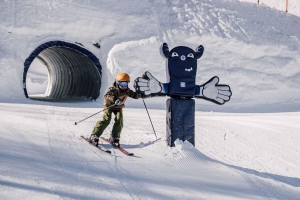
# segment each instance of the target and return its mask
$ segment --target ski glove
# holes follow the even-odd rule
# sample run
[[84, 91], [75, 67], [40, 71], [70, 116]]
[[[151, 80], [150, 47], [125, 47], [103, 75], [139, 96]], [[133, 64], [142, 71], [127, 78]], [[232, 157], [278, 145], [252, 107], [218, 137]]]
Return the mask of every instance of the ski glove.
[[123, 101], [121, 99], [117, 99], [115, 102], [115, 106], [116, 105], [118, 106], [123, 105]]
[[217, 83], [219, 83], [219, 79], [216, 75], [215, 77], [213, 77], [208, 81], [204, 84], [200, 86], [196, 86], [196, 90], [195, 95], [196, 98], [202, 98], [213, 102], [221, 105], [230, 100], [230, 98], [232, 94], [230, 87], [227, 85], [222, 85]]
[[154, 77], [152, 75], [150, 72], [146, 71], [143, 75], [142, 77], [139, 77], [135, 79], [134, 87], [138, 93], [142, 94], [142, 98], [152, 97], [157, 96], [166, 96], [164, 86], [165, 85], [160, 82]]

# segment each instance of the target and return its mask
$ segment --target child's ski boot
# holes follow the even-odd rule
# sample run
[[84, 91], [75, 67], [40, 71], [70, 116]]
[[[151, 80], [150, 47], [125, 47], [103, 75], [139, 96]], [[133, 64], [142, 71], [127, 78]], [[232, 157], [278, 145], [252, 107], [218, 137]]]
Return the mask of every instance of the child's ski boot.
[[99, 141], [99, 137], [95, 135], [91, 135], [89, 139], [89, 142], [96, 146], [97, 147], [98, 147]]
[[114, 138], [110, 137], [110, 139], [109, 139], [111, 143], [117, 147], [120, 147], [120, 143], [119, 140], [120, 142], [119, 138]]

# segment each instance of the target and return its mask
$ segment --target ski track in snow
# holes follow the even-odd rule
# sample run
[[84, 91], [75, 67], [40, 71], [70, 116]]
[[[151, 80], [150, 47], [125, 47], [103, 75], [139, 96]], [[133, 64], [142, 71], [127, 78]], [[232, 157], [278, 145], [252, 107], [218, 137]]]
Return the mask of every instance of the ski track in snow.
[[[298, 161], [295, 157], [299, 157], [299, 148], [294, 142], [299, 140], [293, 137], [299, 132], [299, 128], [284, 128], [286, 120], [280, 121], [281, 123], [276, 124], [276, 121], [272, 122], [272, 118], [274, 121], [274, 116], [270, 115], [270, 120], [257, 121], [256, 123], [251, 123], [245, 124], [246, 127], [238, 125], [240, 124], [231, 118], [223, 121], [227, 122], [224, 124], [218, 120], [208, 121], [204, 124], [215, 128], [211, 129], [200, 129], [203, 135], [197, 143], [205, 144], [204, 151], [207, 146], [214, 146], [215, 148], [213, 152], [209, 152], [209, 155], [218, 160], [222, 160], [221, 156], [226, 154], [230, 157], [225, 158], [224, 163], [231, 163], [226, 165], [250, 174], [257, 175], [261, 179], [265, 178], [285, 183], [291, 186], [299, 187], [300, 185], [299, 178], [294, 178], [293, 176], [298, 177], [299, 166]], [[281, 171], [284, 175], [287, 171], [292, 174], [286, 177], [278, 175], [276, 175], [276, 171]], [[259, 187], [269, 191], [265, 194], [272, 194], [270, 187]], [[275, 199], [282, 199], [277, 196], [279, 194], [273, 193]], [[222, 135], [226, 132], [227, 136], [226, 141]], [[296, 195], [291, 194], [292, 198], [298, 199]], [[293, 142], [289, 136], [291, 136], [297, 140]], [[216, 144], [216, 140], [222, 141], [224, 142]], [[215, 134], [211, 136], [208, 136], [211, 132]], [[262, 183], [255, 181], [255, 183], [261, 185]], [[256, 121], [250, 118], [249, 118], [249, 121]], [[212, 142], [209, 141], [208, 137], [210, 137]], [[264, 186], [269, 184], [267, 183], [263, 183]], [[227, 130], [223, 130], [226, 125]], [[237, 167], [236, 163], [239, 163], [239, 167]], [[255, 125], [253, 128], [250, 124]], [[233, 122], [233, 126], [229, 125]], [[244, 129], [244, 133], [240, 131]], [[261, 136], [256, 136], [261, 133]], [[201, 142], [202, 138], [205, 140]], [[266, 119], [268, 117], [262, 117]]]
[[[11, 199], [30, 199], [34, 198], [59, 199], [206, 199], [297, 199], [300, 193], [299, 161], [300, 157], [298, 143], [300, 139], [298, 135], [300, 128], [297, 122], [300, 114], [254, 114], [250, 115], [242, 114], [196, 113], [196, 148], [187, 142], [177, 141], [174, 148], [167, 147], [164, 137], [165, 126], [162, 115], [166, 111], [154, 110], [149, 109], [158, 137], [156, 141], [148, 118], [144, 110], [136, 109], [124, 109], [125, 125], [122, 133], [121, 144], [127, 150], [134, 153], [134, 157], [129, 157], [114, 149], [108, 144], [101, 144], [106, 148], [112, 150], [112, 155], [103, 153], [80, 139], [80, 135], [88, 136], [97, 120], [101, 118], [101, 114], [76, 126], [74, 122], [89, 115], [96, 110], [88, 108], [78, 108], [43, 105], [9, 104], [0, 104], [1, 138], [1, 175], [0, 198], [5, 199], [10, 195]], [[108, 137], [111, 130], [112, 123], [106, 130], [103, 136]]]

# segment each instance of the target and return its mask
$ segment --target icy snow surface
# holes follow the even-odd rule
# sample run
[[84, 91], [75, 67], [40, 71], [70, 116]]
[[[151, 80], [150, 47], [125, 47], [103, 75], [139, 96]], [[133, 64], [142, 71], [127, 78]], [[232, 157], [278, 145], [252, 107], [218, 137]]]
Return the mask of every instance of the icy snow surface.
[[[300, 195], [300, 55], [299, 45], [300, 31], [300, 1], [289, 0], [289, 12], [285, 13], [285, 0], [260, 0], [259, 6], [256, 0], [206, 0], [200, 1], [136, 0], [127, 1], [59, 0], [1, 0], [0, 6], [0, 199], [213, 199], [299, 199]], [[221, 84], [230, 84], [233, 94], [231, 101], [222, 106], [196, 99], [196, 147], [185, 141], [176, 141], [176, 147], [166, 147], [165, 103], [167, 98], [145, 99], [157, 135], [156, 139], [142, 100], [128, 99], [124, 111], [124, 127], [121, 138], [122, 147], [134, 153], [135, 157], [128, 157], [104, 143], [105, 147], [112, 150], [112, 155], [104, 154], [80, 139], [80, 135], [89, 135], [96, 121], [101, 118], [101, 114], [84, 121], [75, 126], [75, 122], [94, 114], [102, 109], [103, 94], [112, 83], [114, 77], [118, 72], [125, 71], [134, 79], [149, 70], [160, 82], [166, 82], [165, 59], [160, 55], [159, 46], [166, 41], [170, 48], [183, 45], [194, 49], [202, 43], [205, 49], [203, 57], [198, 61], [197, 84], [201, 85], [215, 75], [219, 77]], [[25, 99], [22, 88], [23, 64], [32, 51], [40, 45], [51, 40], [61, 40], [80, 43], [98, 57], [103, 68], [101, 95], [96, 102], [41, 102]], [[27, 84], [32, 94], [41, 94], [47, 86], [47, 76], [44, 67], [33, 63], [27, 78]], [[108, 137], [112, 127], [112, 123], [102, 136]], [[94, 43], [100, 43], [101, 49], [95, 48]]]

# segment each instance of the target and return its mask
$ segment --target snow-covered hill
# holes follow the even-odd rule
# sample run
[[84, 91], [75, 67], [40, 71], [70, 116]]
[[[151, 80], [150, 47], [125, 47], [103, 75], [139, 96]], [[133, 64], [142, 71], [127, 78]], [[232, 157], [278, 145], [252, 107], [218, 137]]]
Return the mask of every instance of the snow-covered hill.
[[242, 2], [247, 2], [255, 4], [258, 4], [262, 6], [267, 6], [273, 8], [271, 9], [276, 9], [282, 11], [286, 11], [290, 13], [291, 14], [295, 15], [300, 16], [299, 9], [300, 11], [300, 6], [298, 0], [238, 0]]
[[[64, 0], [2, 0], [0, 4], [0, 190], [0, 199], [173, 199], [299, 199], [300, 193], [300, 100], [299, 37], [300, 1], [289, 0], [289, 13], [285, 12], [285, 0], [260, 0], [259, 6], [256, 0], [204, 0], [200, 1], [138, 0], [124, 1]], [[194, 48], [201, 44], [205, 47], [204, 55], [198, 62], [197, 84], [202, 84], [215, 75], [220, 76], [220, 83], [229, 84], [233, 92], [232, 100], [221, 107], [202, 100], [196, 99], [196, 140], [194, 148], [189, 142], [176, 141], [176, 147], [171, 148], [166, 145], [165, 105], [167, 98], [155, 98], [145, 99], [157, 135], [156, 139], [142, 100], [128, 99], [124, 111], [124, 127], [121, 138], [122, 147], [134, 153], [135, 157], [128, 157], [104, 143], [104, 147], [112, 150], [112, 156], [101, 152], [80, 139], [80, 135], [88, 136], [97, 120], [101, 119], [101, 113], [74, 126], [74, 122], [84, 119], [102, 109], [102, 95], [112, 83], [117, 72], [126, 71], [134, 79], [148, 70], [161, 82], [166, 82], [165, 61], [160, 55], [159, 46], [166, 41], [171, 49], [182, 44]], [[102, 85], [99, 100], [91, 102], [42, 102], [25, 99], [22, 82], [24, 62], [33, 50], [43, 43], [54, 40], [61, 40], [82, 45], [98, 57], [103, 68]], [[27, 77], [28, 92], [38, 94], [45, 90], [48, 79], [45, 67], [38, 63], [33, 63]], [[111, 124], [102, 136], [109, 137]], [[101, 48], [94, 47], [97, 42]]]
[[[20, 102], [26, 102], [22, 87], [23, 63], [33, 50], [45, 42], [56, 40], [62, 40], [74, 43], [79, 43], [98, 57], [103, 68], [101, 94], [109, 87], [117, 72], [124, 71], [129, 72], [133, 79], [141, 75], [148, 70], [161, 82], [166, 82], [165, 65], [165, 59], [159, 54], [159, 47], [163, 42], [167, 42], [170, 48], [181, 45], [185, 45], [194, 48], [201, 44], [205, 47], [205, 54], [198, 62], [197, 84], [203, 84], [212, 77], [216, 75], [220, 77], [220, 83], [229, 84], [233, 92], [232, 100], [223, 106], [216, 106], [203, 101], [197, 101], [197, 110], [208, 110], [234, 112], [260, 112], [299, 111], [300, 107], [299, 76], [300, 72], [299, 65], [299, 3], [290, 1], [291, 12], [298, 15], [287, 13], [279, 9], [275, 9], [280, 1], [273, 1], [274, 3], [260, 1], [259, 6], [257, 2], [223, 1], [219, 0], [211, 1], [160, 1], [134, 0], [129, 2], [111, 1], [79, 1], [75, 0], [65, 1], [58, 0], [52, 1], [27, 0], [21, 1], [11, 0], [0, 3], [1, 14], [0, 35], [0, 101], [5, 102], [15, 101]], [[149, 106], [153, 108], [164, 108], [165, 99], [153, 99]], [[43, 80], [28, 76], [27, 81], [28, 85], [41, 85], [47, 83]], [[128, 106], [142, 108], [142, 104], [134, 104], [129, 102]], [[96, 43], [100, 44], [100, 49], [94, 47]], [[36, 87], [28, 91], [34, 94]], [[102, 102], [102, 94], [98, 101]], [[275, 8], [271, 8], [265, 5], [270, 5]]]

